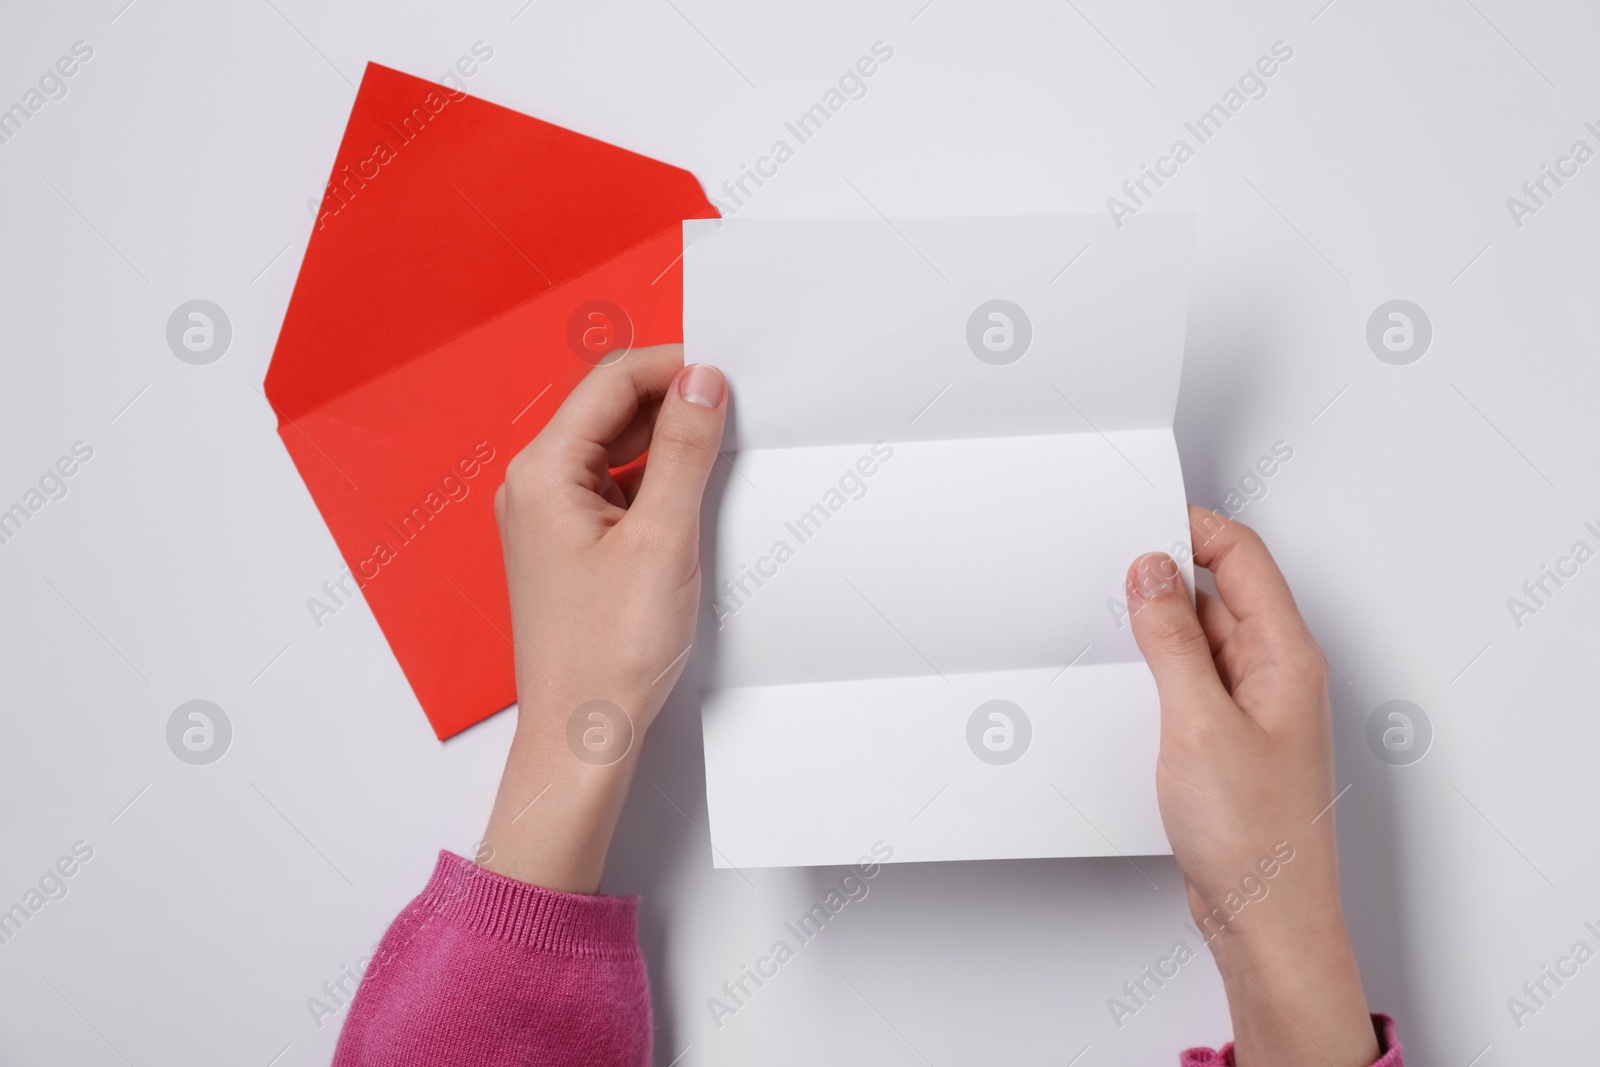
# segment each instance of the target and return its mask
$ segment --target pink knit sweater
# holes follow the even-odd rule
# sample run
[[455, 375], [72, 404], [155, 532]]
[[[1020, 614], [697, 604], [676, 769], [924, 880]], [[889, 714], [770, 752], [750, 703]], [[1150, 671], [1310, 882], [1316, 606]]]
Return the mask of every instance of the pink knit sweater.
[[[529, 1065], [601, 1067], [648, 1067], [651, 1061], [652, 1018], [647, 973], [636, 939], [637, 898], [571, 895], [524, 884], [484, 870], [458, 856], [442, 851], [429, 884], [395, 919], [366, 968], [335, 1052], [333, 1067], [507, 1067]], [[1221, 1050], [1191, 1049], [1181, 1055], [1181, 1067], [1233, 1067], [1232, 1045]], [[1391, 1019], [1374, 1016], [1384, 1054], [1373, 1067], [1403, 1067]]]

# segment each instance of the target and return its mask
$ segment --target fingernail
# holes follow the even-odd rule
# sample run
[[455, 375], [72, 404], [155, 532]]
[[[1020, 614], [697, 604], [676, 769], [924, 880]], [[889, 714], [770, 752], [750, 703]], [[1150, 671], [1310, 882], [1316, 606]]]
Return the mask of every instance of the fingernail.
[[715, 408], [722, 400], [725, 390], [724, 378], [716, 368], [702, 364], [695, 364], [688, 367], [680, 378], [679, 391], [684, 400], [702, 407]]
[[1150, 553], [1140, 557], [1136, 564], [1133, 591], [1143, 600], [1151, 600], [1172, 592], [1176, 587], [1178, 567], [1171, 557], [1163, 553]]

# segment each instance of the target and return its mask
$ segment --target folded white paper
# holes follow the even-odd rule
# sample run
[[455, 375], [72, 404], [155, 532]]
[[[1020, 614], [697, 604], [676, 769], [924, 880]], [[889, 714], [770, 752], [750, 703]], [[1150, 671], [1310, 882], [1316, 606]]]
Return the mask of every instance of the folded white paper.
[[1184, 343], [1192, 224], [1186, 217], [1139, 215], [1113, 231], [1100, 216], [1035, 218], [698, 220], [684, 223], [686, 359], [719, 365], [731, 383], [730, 423], [703, 522], [705, 600], [699, 642], [710, 831], [717, 866], [852, 864], [881, 839], [900, 861], [1169, 853], [1153, 792], [1159, 716], [1153, 683], [1127, 627], [1122, 578], [1137, 554], [1160, 549], [1188, 561], [1185, 496], [1172, 428]]

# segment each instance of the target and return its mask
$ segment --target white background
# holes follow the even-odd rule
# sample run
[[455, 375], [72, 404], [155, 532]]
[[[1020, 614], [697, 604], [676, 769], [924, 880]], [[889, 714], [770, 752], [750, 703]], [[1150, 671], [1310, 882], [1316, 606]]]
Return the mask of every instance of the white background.
[[[1212, 505], [1279, 439], [1295, 454], [1244, 513], [1272, 543], [1333, 663], [1345, 899], [1373, 1007], [1399, 1015], [1412, 1065], [1572, 1063], [1593, 1049], [1600, 962], [1592, 962], [1517, 1030], [1505, 1002], [1600, 918], [1594, 687], [1600, 563], [1589, 564], [1518, 630], [1505, 601], [1600, 519], [1593, 412], [1598, 161], [1517, 229], [1504, 202], [1600, 117], [1591, 7], [1503, 0], [1197, 5], [845, 2], [754, 9], [724, 0], [427, 4], [148, 0], [28, 5], [8, 0], [0, 29], [0, 106], [8, 106], [80, 38], [95, 56], [0, 154], [0, 504], [11, 505], [79, 438], [96, 455], [1, 553], [0, 907], [14, 902], [79, 838], [95, 856], [0, 954], [0, 1063], [286, 1066], [327, 1062], [340, 1016], [315, 1027], [306, 1000], [369, 948], [429, 872], [435, 848], [471, 849], [486, 815], [512, 716], [438, 745], [365, 606], [356, 603], [315, 629], [304, 603], [341, 563], [257, 393], [312, 223], [311, 213], [367, 59], [435, 78], [481, 39], [495, 52], [469, 86], [487, 98], [692, 169], [714, 195], [880, 38], [895, 57], [744, 209], [753, 214], [947, 214], [1097, 211], [1280, 38], [1295, 55], [1151, 205], [1197, 212], [1195, 281], [1177, 430], [1191, 500]], [[1182, 1046], [1226, 1038], [1226, 1010], [1208, 960], [1195, 961], [1118, 1031], [1105, 1000], [1185, 933], [1182, 886], [1170, 859], [892, 866], [719, 1031], [704, 1002], [821, 896], [838, 871], [712, 871], [706, 839], [698, 715], [680, 697], [655, 730], [608, 871], [609, 892], [642, 892], [661, 1063], [1171, 1063]], [[199, 769], [174, 759], [163, 736], [172, 709], [197, 696], [224, 706], [236, 733], [224, 760]], [[199, 296], [225, 307], [236, 333], [230, 352], [208, 368], [180, 363], [163, 339], [170, 311]], [[1363, 340], [1367, 316], [1395, 296], [1425, 307], [1436, 333], [1425, 359], [1404, 368], [1379, 362]], [[1421, 763], [1389, 767], [1364, 742], [1366, 717], [1395, 697], [1423, 706], [1437, 734]]]

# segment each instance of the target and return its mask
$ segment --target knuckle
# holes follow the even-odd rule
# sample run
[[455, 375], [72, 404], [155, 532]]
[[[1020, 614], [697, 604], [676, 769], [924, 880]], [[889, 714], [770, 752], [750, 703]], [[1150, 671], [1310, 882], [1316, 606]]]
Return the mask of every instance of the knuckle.
[[1164, 618], [1151, 621], [1147, 636], [1165, 657], [1177, 659], [1186, 659], [1201, 655], [1209, 656], [1209, 647], [1204, 632], [1194, 620]]
[[514, 491], [519, 486], [525, 484], [533, 473], [537, 461], [531, 456], [531, 447], [520, 452], [509, 461], [506, 469], [503, 487], [509, 491]]
[[532, 445], [513, 458], [508, 464], [504, 480], [496, 495], [496, 514], [519, 511], [533, 502], [546, 498], [550, 480], [549, 468], [538, 451]]
[[1328, 661], [1318, 648], [1310, 647], [1301, 653], [1295, 667], [1296, 673], [1319, 690], [1325, 690], [1331, 682], [1331, 673]]
[[1232, 526], [1237, 525], [1224, 514], [1215, 510], [1209, 510], [1195, 506], [1191, 512], [1191, 532], [1198, 544], [1204, 546], [1226, 536]]
[[1281, 676], [1291, 681], [1303, 683], [1319, 688], [1325, 688], [1329, 683], [1331, 673], [1327, 659], [1319, 647], [1297, 634], [1281, 636], [1272, 651], [1272, 660]]
[[1262, 543], [1261, 537], [1253, 527], [1235, 518], [1229, 518], [1228, 527], [1236, 538], [1256, 544]]
[[656, 448], [663, 452], [668, 461], [690, 463], [703, 463], [714, 449], [706, 436], [685, 418], [673, 418], [663, 422], [657, 435]]

